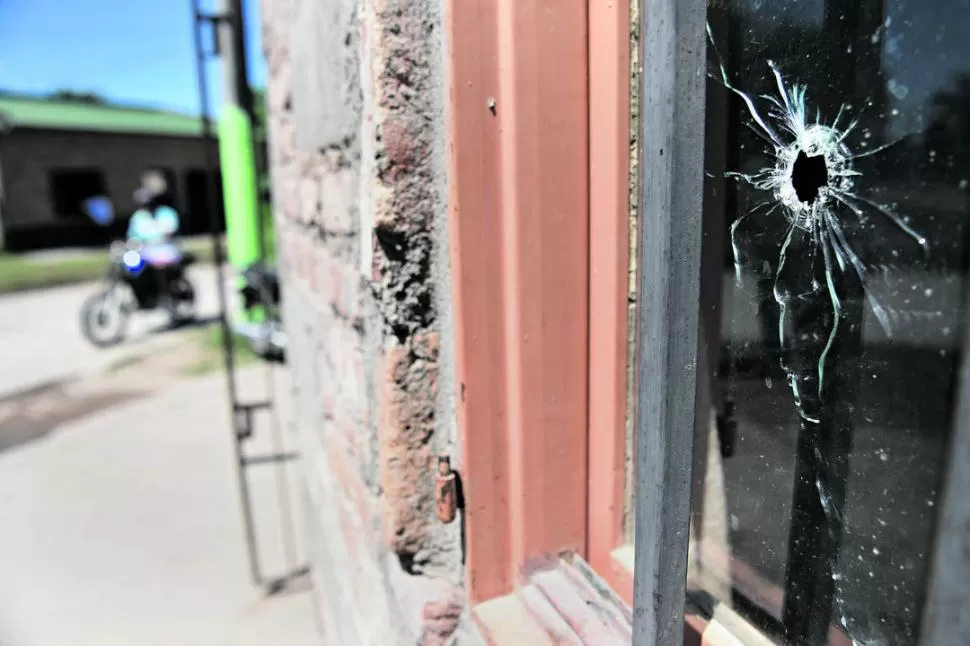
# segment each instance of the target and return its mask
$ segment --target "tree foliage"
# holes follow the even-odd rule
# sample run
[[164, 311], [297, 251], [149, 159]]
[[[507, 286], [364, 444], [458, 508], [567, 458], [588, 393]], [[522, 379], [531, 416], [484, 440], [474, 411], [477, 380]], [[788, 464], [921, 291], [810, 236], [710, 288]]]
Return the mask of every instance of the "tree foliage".
[[97, 93], [84, 91], [79, 91], [68, 89], [58, 89], [47, 96], [51, 99], [64, 102], [100, 105], [107, 105], [109, 101]]

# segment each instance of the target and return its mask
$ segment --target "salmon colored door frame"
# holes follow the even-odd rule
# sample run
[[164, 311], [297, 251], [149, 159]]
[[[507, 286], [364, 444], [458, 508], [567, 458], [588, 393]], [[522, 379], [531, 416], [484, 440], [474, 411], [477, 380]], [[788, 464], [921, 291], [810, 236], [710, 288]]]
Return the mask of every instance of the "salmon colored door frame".
[[632, 572], [614, 557], [614, 551], [624, 543], [624, 510], [625, 502], [628, 324], [630, 121], [630, 38], [631, 8], [629, 0], [589, 0], [590, 113], [590, 185], [589, 434], [588, 560], [595, 570], [632, 606], [633, 588]]
[[566, 550], [586, 554], [589, 198], [587, 0], [448, 0], [446, 21], [449, 29], [451, 76], [451, 126], [449, 228], [459, 396], [459, 420], [463, 449], [459, 467], [465, 496], [466, 562], [471, 602], [476, 603], [510, 592], [536, 566]]

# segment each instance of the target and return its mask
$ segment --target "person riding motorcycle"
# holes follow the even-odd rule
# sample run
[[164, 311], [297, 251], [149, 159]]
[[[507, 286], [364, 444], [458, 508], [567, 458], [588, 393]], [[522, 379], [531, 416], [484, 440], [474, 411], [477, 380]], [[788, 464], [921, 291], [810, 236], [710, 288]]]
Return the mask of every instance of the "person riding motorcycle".
[[143, 180], [142, 185], [134, 194], [134, 198], [139, 207], [129, 220], [127, 238], [140, 241], [145, 246], [168, 243], [178, 231], [180, 222], [178, 213], [169, 203], [167, 186], [163, 176], [150, 172]]
[[[177, 326], [192, 321], [195, 315], [195, 290], [186, 270], [194, 260], [193, 256], [180, 250], [173, 240], [179, 229], [179, 213], [174, 209], [162, 173], [150, 172], [143, 177], [141, 186], [134, 194], [137, 209], [127, 224], [127, 241], [114, 241], [111, 246], [111, 261], [102, 284], [82, 305], [80, 315], [81, 330], [86, 339], [97, 347], [109, 347], [124, 341], [129, 316], [132, 312], [162, 309], [168, 314], [170, 325]], [[113, 223], [115, 211], [110, 199], [105, 196], [95, 196], [85, 201], [85, 211], [97, 225], [107, 227]]]
[[179, 250], [173, 240], [179, 229], [179, 214], [172, 206], [167, 185], [161, 173], [148, 172], [143, 179], [141, 187], [135, 191], [134, 198], [138, 207], [130, 219], [127, 232], [128, 244], [140, 243], [140, 257], [144, 263], [133, 282], [132, 286], [140, 300], [146, 301], [150, 292], [162, 293], [167, 290], [173, 275], [181, 272], [181, 267], [189, 261], [188, 254]]

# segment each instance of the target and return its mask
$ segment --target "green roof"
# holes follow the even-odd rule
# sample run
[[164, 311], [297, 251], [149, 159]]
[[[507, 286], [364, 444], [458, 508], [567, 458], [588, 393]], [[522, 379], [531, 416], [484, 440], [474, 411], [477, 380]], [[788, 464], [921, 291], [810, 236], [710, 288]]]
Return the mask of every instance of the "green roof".
[[92, 131], [120, 133], [190, 136], [201, 135], [201, 120], [195, 116], [162, 111], [113, 105], [83, 103], [26, 97], [0, 95], [0, 121], [14, 127]]

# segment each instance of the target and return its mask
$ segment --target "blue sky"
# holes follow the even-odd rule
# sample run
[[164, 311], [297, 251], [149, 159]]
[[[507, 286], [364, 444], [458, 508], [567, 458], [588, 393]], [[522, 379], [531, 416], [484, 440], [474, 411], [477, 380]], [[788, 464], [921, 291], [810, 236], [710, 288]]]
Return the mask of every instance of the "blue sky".
[[[190, 0], [0, 0], [0, 89], [29, 93], [46, 93], [58, 89], [93, 91], [120, 102], [154, 106], [197, 113], [199, 109], [195, 64]], [[244, 0], [251, 84], [259, 86], [265, 85], [265, 68], [260, 45], [258, 0]], [[209, 63], [210, 105], [218, 106], [220, 76], [217, 63]], [[213, 0], [203, 0], [203, 7], [215, 6]]]

